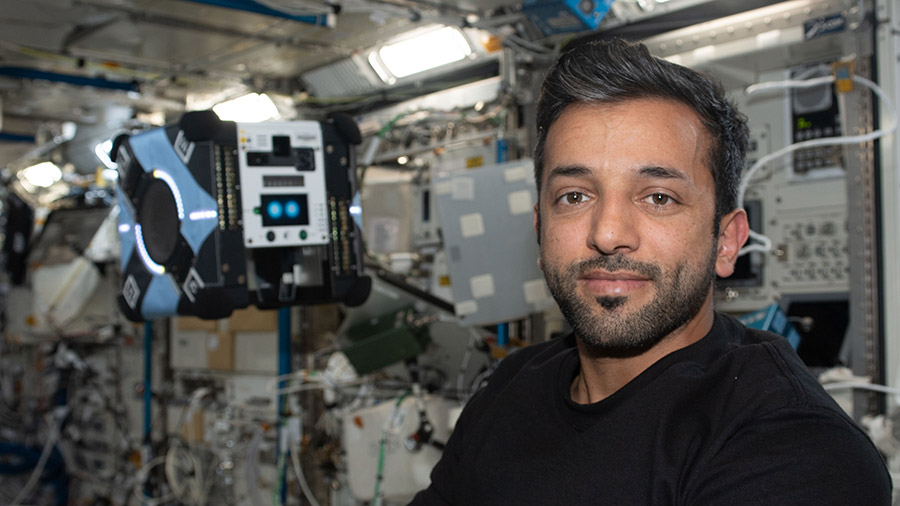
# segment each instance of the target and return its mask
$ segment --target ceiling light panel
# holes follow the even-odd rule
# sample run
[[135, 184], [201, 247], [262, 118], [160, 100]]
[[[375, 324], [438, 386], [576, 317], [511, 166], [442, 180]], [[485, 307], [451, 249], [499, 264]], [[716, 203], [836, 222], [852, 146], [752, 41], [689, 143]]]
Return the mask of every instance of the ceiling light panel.
[[386, 44], [376, 51], [379, 59], [387, 71], [398, 79], [465, 59], [472, 53], [472, 48], [467, 39], [459, 29], [452, 27], [445, 27], [434, 30], [430, 30], [396, 42]]

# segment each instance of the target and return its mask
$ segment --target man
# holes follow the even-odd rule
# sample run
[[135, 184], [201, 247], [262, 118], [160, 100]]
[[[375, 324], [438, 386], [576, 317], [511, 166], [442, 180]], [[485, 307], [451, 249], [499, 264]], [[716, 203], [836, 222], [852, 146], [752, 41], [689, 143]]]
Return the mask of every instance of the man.
[[541, 249], [540, 262], [552, 294], [572, 327], [572, 335], [525, 348], [504, 359], [485, 388], [468, 403], [433, 474], [431, 486], [414, 498], [413, 505], [890, 505], [891, 485], [884, 463], [867, 437], [820, 387], [782, 337], [745, 328], [735, 319], [713, 312], [714, 275], [729, 276], [748, 233], [747, 217], [735, 202], [748, 137], [746, 123], [715, 82], [693, 71], [652, 57], [644, 46], [614, 40], [584, 44], [565, 53], [547, 75], [539, 103], [535, 171], [539, 198], [533, 215]]

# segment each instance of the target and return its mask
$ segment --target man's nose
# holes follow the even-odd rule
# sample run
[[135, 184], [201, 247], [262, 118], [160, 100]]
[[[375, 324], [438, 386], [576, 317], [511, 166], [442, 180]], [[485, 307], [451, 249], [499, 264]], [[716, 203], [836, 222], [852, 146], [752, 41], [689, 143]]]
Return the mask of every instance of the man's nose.
[[628, 198], [622, 197], [603, 197], [591, 211], [591, 228], [588, 238], [588, 246], [604, 255], [612, 255], [618, 253], [625, 253], [637, 249], [639, 242], [639, 231], [635, 220], [637, 211]]

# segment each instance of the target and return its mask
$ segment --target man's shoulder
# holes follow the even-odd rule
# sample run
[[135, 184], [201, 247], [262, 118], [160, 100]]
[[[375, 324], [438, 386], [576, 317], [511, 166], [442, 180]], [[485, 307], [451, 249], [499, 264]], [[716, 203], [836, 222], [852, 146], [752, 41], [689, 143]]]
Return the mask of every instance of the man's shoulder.
[[736, 366], [741, 367], [743, 363], [750, 362], [767, 372], [760, 374], [769, 374], [775, 369], [787, 376], [801, 375], [805, 378], [811, 378], [807, 369], [787, 340], [782, 336], [769, 332], [747, 327], [734, 317], [722, 314], [717, 314], [715, 326], [712, 333], [719, 344], [720, 350], [717, 359], [727, 362], [734, 362]]
[[729, 404], [744, 413], [759, 416], [781, 409], [807, 409], [828, 412], [846, 421], [846, 415], [833, 399], [822, 387], [785, 338], [772, 333], [746, 327], [734, 318], [719, 314], [722, 321], [717, 324], [719, 331], [725, 333], [725, 344], [720, 355], [710, 364], [711, 376], [721, 387]]
[[[735, 319], [719, 314], [716, 337], [723, 346], [717, 348], [719, 355], [709, 362], [702, 379], [687, 397], [689, 405], [678, 411], [696, 413], [698, 417], [716, 428], [710, 433], [706, 455], [710, 459], [703, 468], [753, 481], [744, 473], [748, 468], [771, 466], [773, 462], [788, 462], [777, 478], [767, 477], [772, 487], [780, 493], [790, 489], [789, 484], [813, 478], [821, 490], [844, 498], [836, 489], [856, 490], [852, 481], [841, 477], [846, 476], [845, 462], [832, 462], [831, 457], [840, 454], [869, 475], [855, 477], [862, 482], [877, 483], [881, 494], [885, 480], [884, 464], [865, 432], [844, 411], [823, 388], [785, 338], [769, 332], [748, 328]], [[696, 503], [710, 504], [714, 502], [701, 494]], [[690, 416], [684, 421], [686, 428], [694, 430]], [[794, 500], [774, 501], [779, 504], [796, 503]], [[784, 478], [785, 490], [775, 483]], [[832, 504], [837, 501], [833, 497], [821, 504]], [[874, 499], [866, 504], [882, 504]], [[681, 419], [673, 419], [673, 423], [681, 423]]]

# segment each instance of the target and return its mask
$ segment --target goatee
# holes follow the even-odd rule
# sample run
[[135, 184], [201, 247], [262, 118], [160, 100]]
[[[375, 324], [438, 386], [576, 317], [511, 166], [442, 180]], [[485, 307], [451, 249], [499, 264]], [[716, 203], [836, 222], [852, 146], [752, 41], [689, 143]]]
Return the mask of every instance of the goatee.
[[[620, 254], [596, 257], [559, 268], [542, 256], [545, 275], [550, 291], [578, 338], [582, 340], [590, 353], [599, 356], [627, 356], [639, 354], [652, 347], [698, 314], [710, 293], [715, 277], [716, 245], [715, 240], [709, 254], [696, 266], [682, 261], [668, 270], [654, 263], [637, 261]], [[589, 298], [578, 293], [578, 279], [587, 272], [601, 269], [607, 272], [625, 271], [635, 273], [648, 279], [655, 289], [652, 300], [637, 308], [628, 308], [629, 296], [604, 296]]]

